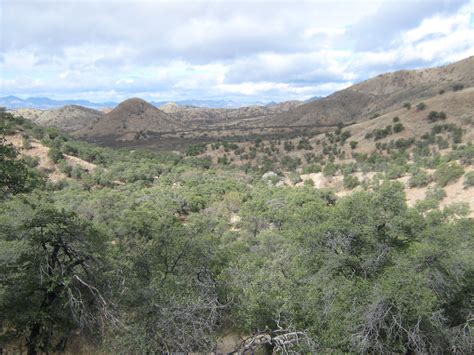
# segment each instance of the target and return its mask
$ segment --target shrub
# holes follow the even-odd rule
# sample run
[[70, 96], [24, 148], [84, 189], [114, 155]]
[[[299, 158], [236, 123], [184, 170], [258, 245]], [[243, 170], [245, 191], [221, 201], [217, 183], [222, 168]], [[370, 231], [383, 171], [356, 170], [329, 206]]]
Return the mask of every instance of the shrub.
[[411, 109], [411, 104], [409, 102], [405, 102], [407, 103], [404, 103], [403, 107], [409, 110]]
[[439, 94], [441, 95], [445, 93], [445, 90], [441, 89], [440, 91], [439, 89]]
[[207, 150], [207, 146], [205, 143], [202, 143], [198, 144], [192, 145], [187, 148], [186, 153], [189, 156], [196, 156], [203, 153]]
[[331, 163], [327, 163], [323, 170], [323, 175], [326, 177], [334, 176], [336, 173], [338, 169], [338, 168], [335, 164]]
[[295, 149], [295, 148], [292, 142], [290, 141], [285, 141], [284, 144], [284, 149], [287, 151], [291, 151]]
[[458, 91], [463, 89], [464, 87], [464, 85], [462, 84], [456, 83], [458, 84], [454, 84], [453, 87], [452, 85], [453, 91]]
[[303, 138], [298, 142], [297, 149], [299, 150], [303, 150], [301, 149], [307, 150], [311, 150], [313, 148], [310, 143], [308, 139], [304, 138]]
[[426, 109], [427, 105], [423, 102], [419, 103], [416, 105], [416, 109], [419, 111], [421, 111], [425, 109]]
[[64, 158], [63, 154], [62, 153], [59, 149], [55, 148], [51, 148], [48, 153], [48, 157], [53, 163], [57, 163]]
[[418, 170], [411, 176], [408, 182], [410, 187], [423, 187], [428, 185], [431, 181], [431, 176], [426, 172], [422, 170]]
[[348, 189], [352, 189], [351, 190], [356, 187], [360, 184], [359, 180], [356, 176], [352, 175], [345, 175], [343, 181], [344, 188]]
[[322, 171], [322, 169], [321, 165], [317, 164], [311, 164], [309, 165], [305, 165], [307, 166], [303, 167], [302, 172], [303, 174], [318, 173]]
[[404, 175], [406, 171], [406, 167], [402, 165], [392, 164], [386, 169], [386, 173], [385, 174], [387, 179], [395, 179], [399, 178]]
[[351, 149], [355, 149], [357, 147], [358, 143], [357, 141], [350, 141], [350, 147]]
[[32, 148], [31, 147], [30, 141], [28, 137], [22, 137], [22, 148], [27, 150]]
[[399, 122], [400, 120], [398, 116], [395, 117], [391, 120], [395, 123]]
[[289, 181], [290, 179], [291, 183], [295, 185], [296, 184], [302, 181], [300, 174], [299, 174], [295, 172], [291, 172], [289, 176]]
[[404, 128], [403, 124], [398, 122], [399, 123], [396, 123], [393, 127], [393, 131], [396, 133], [398, 133], [404, 130]]
[[444, 163], [440, 165], [434, 174], [434, 179], [439, 186], [443, 187], [450, 183], [455, 181], [459, 179], [464, 173], [464, 168], [456, 162], [452, 162], [450, 163]]
[[445, 112], [443, 112], [431, 111], [428, 115], [428, 117], [427, 117], [430, 122], [435, 122], [441, 119], [441, 120], [445, 120], [446, 118], [447, 117]]
[[219, 165], [220, 164], [226, 165], [230, 164], [230, 162], [226, 154], [225, 153], [222, 157], [218, 157], [217, 161]]
[[342, 131], [340, 138], [342, 143], [343, 143], [351, 136], [351, 132], [347, 130], [343, 132]]
[[293, 158], [289, 156], [284, 156], [281, 160], [281, 164], [289, 170], [295, 170], [300, 164], [301, 166], [301, 160], [298, 158]]
[[465, 174], [464, 179], [464, 186], [467, 187], [465, 188], [474, 186], [474, 171], [472, 171], [470, 172]]
[[314, 187], [314, 181], [312, 179], [308, 179], [304, 181], [304, 186]]

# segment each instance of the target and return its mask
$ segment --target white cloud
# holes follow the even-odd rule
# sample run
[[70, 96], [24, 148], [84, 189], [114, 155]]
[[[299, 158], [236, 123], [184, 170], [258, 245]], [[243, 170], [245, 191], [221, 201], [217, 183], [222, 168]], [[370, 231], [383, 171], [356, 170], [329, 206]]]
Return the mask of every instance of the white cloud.
[[2, 0], [2, 10], [0, 58], [1, 93], [24, 96], [42, 95], [60, 98], [73, 97], [101, 100], [120, 99], [132, 96], [169, 100], [224, 97], [250, 100], [283, 100], [329, 94], [354, 82], [385, 71], [442, 64], [474, 54], [474, 27], [470, 23], [474, 7], [474, 0], [463, 6], [464, 1], [406, 1], [402, 4], [389, 1], [311, 1], [299, 2], [243, 1], [186, 2], [176, 1], [24, 1]]

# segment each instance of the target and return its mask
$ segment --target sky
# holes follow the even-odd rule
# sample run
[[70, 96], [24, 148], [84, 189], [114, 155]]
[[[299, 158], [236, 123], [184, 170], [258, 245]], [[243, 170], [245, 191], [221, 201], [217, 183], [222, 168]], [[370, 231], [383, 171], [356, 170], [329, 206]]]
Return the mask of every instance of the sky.
[[232, 100], [240, 103], [281, 101], [323, 96], [384, 72], [442, 65], [474, 55], [474, 0], [372, 1], [260, 1], [256, 0], [216, 1], [49, 0], [0, 0], [0, 96], [14, 95], [19, 97], [42, 96], [58, 99], [86, 99], [92, 101], [120, 101], [130, 97], [140, 97], [149, 101], [210, 100]]

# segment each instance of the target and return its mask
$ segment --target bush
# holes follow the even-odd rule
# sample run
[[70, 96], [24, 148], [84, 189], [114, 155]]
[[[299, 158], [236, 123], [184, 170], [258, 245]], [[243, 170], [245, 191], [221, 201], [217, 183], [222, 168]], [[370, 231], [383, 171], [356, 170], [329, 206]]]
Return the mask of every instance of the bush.
[[289, 176], [289, 181], [290, 179], [291, 183], [295, 185], [296, 184], [302, 181], [300, 174], [299, 174], [295, 172], [291, 172]]
[[22, 137], [22, 148], [27, 150], [32, 148], [31, 147], [30, 141], [28, 137]]
[[408, 182], [410, 187], [422, 187], [426, 186], [430, 183], [432, 179], [430, 175], [426, 172], [422, 170], [418, 170], [411, 176]]
[[357, 147], [358, 143], [357, 141], [350, 141], [350, 147], [351, 149], [355, 149]]
[[391, 120], [395, 123], [399, 122], [400, 120], [398, 116], [395, 117]]
[[431, 111], [428, 115], [428, 117], [427, 117], [430, 122], [435, 122], [441, 119], [441, 120], [445, 120], [447, 117], [445, 112], [443, 112]]
[[307, 166], [303, 167], [302, 172], [304, 174], [318, 173], [322, 171], [322, 169], [321, 165], [317, 164], [311, 164], [309, 165], [305, 165]]
[[453, 87], [452, 85], [453, 91], [458, 91], [463, 89], [464, 87], [464, 85], [462, 84], [456, 83], [458, 84], [454, 84]]
[[398, 133], [404, 130], [404, 127], [402, 123], [396, 123], [393, 127], [393, 131], [396, 133]]
[[281, 164], [289, 170], [294, 170], [298, 168], [301, 164], [301, 160], [298, 158], [293, 158], [289, 156], [284, 156], [281, 160]]
[[304, 186], [314, 187], [314, 181], [312, 179], [308, 179], [304, 181]]
[[203, 153], [207, 150], [207, 146], [205, 143], [202, 143], [198, 144], [192, 145], [187, 148], [186, 153], [189, 156], [196, 156]]
[[226, 154], [225, 153], [222, 157], [218, 157], [217, 161], [219, 165], [220, 164], [226, 165], [230, 164], [230, 162]]
[[343, 181], [344, 188], [352, 190], [352, 189], [356, 187], [360, 184], [359, 180], [356, 176], [352, 175], [345, 175]]
[[411, 104], [409, 102], [405, 102], [407, 103], [404, 103], [403, 107], [409, 110], [411, 109]]
[[416, 105], [416, 109], [419, 111], [421, 111], [425, 109], [426, 109], [427, 105], [423, 102], [419, 103]]
[[335, 164], [331, 163], [327, 163], [323, 170], [323, 175], [326, 177], [334, 176], [337, 172], [338, 171], [338, 167]]
[[284, 144], [284, 149], [289, 152], [290, 151], [294, 150], [295, 148], [292, 142], [290, 141], [285, 141]]
[[474, 186], [474, 171], [472, 171], [470, 172], [465, 174], [464, 179], [464, 186], [467, 187], [465, 188]]
[[48, 157], [53, 163], [57, 163], [64, 158], [63, 154], [62, 153], [59, 149], [55, 148], [51, 148], [48, 153]]
[[455, 181], [459, 179], [464, 173], [464, 168], [456, 162], [452, 162], [450, 163], [444, 163], [440, 165], [434, 174], [434, 179], [439, 186], [443, 187], [450, 183]]

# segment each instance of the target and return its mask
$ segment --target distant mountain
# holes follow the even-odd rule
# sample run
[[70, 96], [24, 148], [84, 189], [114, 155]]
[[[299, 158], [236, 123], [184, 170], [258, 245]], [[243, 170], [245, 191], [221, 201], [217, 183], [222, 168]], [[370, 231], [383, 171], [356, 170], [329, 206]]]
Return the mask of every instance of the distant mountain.
[[58, 108], [69, 105], [77, 105], [90, 108], [96, 109], [100, 109], [106, 107], [114, 107], [118, 104], [114, 102], [107, 102], [97, 103], [91, 102], [87, 100], [54, 100], [49, 98], [43, 97], [32, 97], [25, 99], [23, 99], [13, 96], [0, 97], [0, 107], [5, 107], [10, 110], [15, 109], [27, 108], [40, 109], [51, 109]]
[[[0, 107], [5, 107], [9, 110], [27, 108], [38, 109], [54, 109], [69, 105], [77, 105], [99, 110], [105, 108], [113, 108], [117, 106], [118, 102], [93, 102], [86, 100], [56, 100], [45, 97], [31, 97], [24, 99], [14, 96], [8, 96], [4, 97], [0, 97]], [[190, 100], [166, 101], [159, 101], [149, 102], [154, 106], [159, 107], [171, 102], [175, 103], [179, 106], [190, 107], [188, 106], [204, 108], [238, 108], [248, 106], [264, 106], [265, 103], [257, 101], [248, 103], [244, 103], [226, 99], [220, 100], [200, 100], [188, 99]]]
[[159, 107], [172, 102], [173, 103], [179, 106], [188, 106], [203, 108], [238, 108], [247, 106], [266, 105], [261, 102], [256, 102], [246, 103], [238, 102], [231, 100], [195, 100], [191, 99], [189, 100], [167, 101], [155, 101], [151, 103], [157, 107]]

